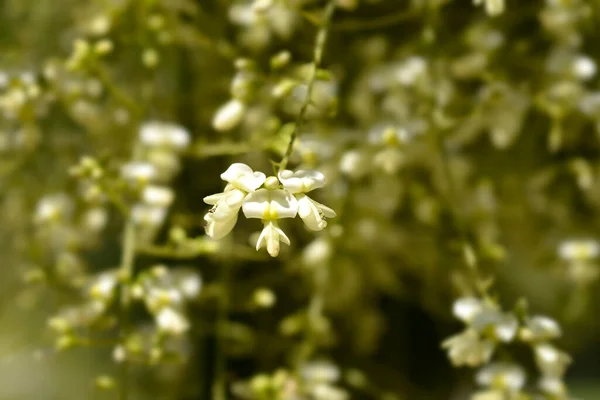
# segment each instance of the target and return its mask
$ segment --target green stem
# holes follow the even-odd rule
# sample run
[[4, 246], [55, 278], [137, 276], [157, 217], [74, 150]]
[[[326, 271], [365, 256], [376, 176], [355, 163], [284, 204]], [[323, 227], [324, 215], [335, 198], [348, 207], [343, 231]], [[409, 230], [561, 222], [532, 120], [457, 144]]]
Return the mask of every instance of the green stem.
[[233, 264], [232, 260], [226, 260], [221, 268], [221, 289], [218, 303], [216, 327], [215, 346], [216, 351], [214, 363], [215, 378], [212, 386], [213, 400], [227, 400], [227, 381], [226, 377], [227, 367], [227, 363], [225, 351], [225, 340], [224, 336], [226, 332], [229, 309], [229, 293], [230, 289]]
[[[120, 295], [120, 347], [125, 348], [130, 323], [129, 318], [129, 308], [130, 302], [128, 289], [132, 279], [135, 257], [135, 223], [129, 218], [126, 223], [123, 233], [123, 248], [121, 260], [121, 265], [119, 271], [119, 276], [121, 280]], [[121, 382], [119, 392], [119, 400], [127, 400], [129, 397], [129, 361], [126, 357], [121, 363], [121, 371], [120, 369]]]
[[291, 134], [289, 142], [285, 153], [279, 166], [279, 172], [283, 171], [286, 167], [292, 152], [295, 141], [302, 127], [308, 107], [311, 101], [312, 93], [317, 74], [318, 69], [321, 64], [324, 48], [326, 43], [330, 25], [336, 5], [336, 0], [331, 0], [326, 7], [322, 25], [317, 32], [313, 57], [312, 67], [308, 82], [306, 96], [301, 107], [295, 123], [294, 129]]

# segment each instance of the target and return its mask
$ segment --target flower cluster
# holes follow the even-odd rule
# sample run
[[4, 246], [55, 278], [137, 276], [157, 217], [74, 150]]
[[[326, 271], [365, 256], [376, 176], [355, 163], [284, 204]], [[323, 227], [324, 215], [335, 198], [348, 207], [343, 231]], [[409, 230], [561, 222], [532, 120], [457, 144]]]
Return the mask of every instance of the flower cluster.
[[346, 400], [350, 398], [348, 392], [339, 386], [342, 376], [340, 369], [333, 363], [321, 360], [317, 360], [302, 364], [299, 369], [299, 376], [295, 376], [285, 369], [276, 370], [272, 375], [262, 374], [255, 375], [252, 379], [246, 382], [242, 381], [234, 383], [232, 388], [235, 395], [241, 399], [255, 400], [268, 399], [301, 399], [308, 398], [316, 400]]
[[176, 124], [154, 121], [141, 125], [139, 132], [139, 157], [123, 165], [121, 169], [121, 177], [137, 191], [138, 198], [131, 210], [131, 218], [140, 228], [140, 238], [143, 242], [151, 239], [156, 231], [163, 223], [167, 215], [168, 210], [174, 199], [174, 194], [168, 184], [179, 170], [180, 166], [180, 152], [189, 146], [190, 140], [189, 132], [184, 128]]
[[213, 206], [205, 216], [207, 235], [215, 239], [221, 239], [231, 232], [237, 221], [240, 208], [246, 218], [252, 218], [261, 219], [264, 227], [256, 243], [256, 250], [266, 246], [268, 253], [275, 258], [279, 253], [281, 241], [289, 246], [290, 240], [279, 226], [278, 220], [285, 218], [294, 218], [298, 215], [310, 230], [319, 231], [327, 226], [326, 218], [336, 217], [336, 213], [328, 207], [315, 201], [306, 194], [311, 191], [323, 187], [325, 183], [325, 178], [323, 174], [317, 171], [301, 170], [294, 172], [290, 170], [283, 170], [276, 176], [267, 177], [264, 173], [252, 170], [249, 166], [241, 163], [233, 163], [220, 177], [227, 182], [224, 192], [205, 197], [203, 201]]
[[501, 312], [495, 304], [488, 300], [481, 300], [473, 297], [459, 298], [454, 304], [453, 311], [455, 316], [468, 324], [464, 332], [446, 340], [442, 345], [446, 349], [453, 364], [457, 366], [466, 365], [473, 367], [482, 367], [476, 375], [477, 383], [486, 389], [475, 394], [472, 398], [477, 400], [498, 399], [519, 399], [526, 381], [525, 369], [518, 364], [502, 362], [491, 362], [495, 348], [500, 344], [519, 342], [531, 348], [540, 376], [537, 387], [541, 392], [556, 400], [568, 399], [567, 391], [563, 379], [567, 367], [571, 361], [569, 355], [555, 347], [551, 342], [562, 334], [557, 322], [548, 317], [539, 315], [531, 316], [525, 315], [519, 318], [514, 314]]

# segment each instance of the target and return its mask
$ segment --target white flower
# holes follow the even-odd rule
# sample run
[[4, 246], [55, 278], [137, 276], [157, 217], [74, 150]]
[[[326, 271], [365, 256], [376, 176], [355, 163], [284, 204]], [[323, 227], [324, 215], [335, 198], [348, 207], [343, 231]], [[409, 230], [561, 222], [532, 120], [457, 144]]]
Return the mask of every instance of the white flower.
[[174, 193], [170, 188], [161, 186], [150, 185], [145, 187], [142, 192], [142, 198], [144, 203], [151, 206], [164, 207], [169, 207], [173, 201], [174, 197]]
[[398, 82], [405, 86], [411, 86], [415, 84], [419, 79], [422, 79], [426, 72], [427, 66], [427, 62], [424, 58], [417, 56], [412, 56], [402, 63], [400, 67], [396, 72], [395, 70], [395, 76]]
[[474, 0], [474, 5], [478, 5], [485, 4], [485, 9], [487, 14], [491, 16], [496, 16], [501, 14], [504, 12], [505, 6], [504, 0]]
[[561, 378], [549, 376], [545, 376], [539, 379], [538, 385], [541, 391], [552, 396], [556, 396], [556, 398], [562, 398], [566, 393], [566, 386]]
[[307, 170], [300, 170], [295, 172], [287, 170], [279, 172], [278, 177], [286, 190], [293, 194], [301, 193], [305, 193], [325, 186], [325, 176], [321, 173], [317, 171]]
[[147, 182], [149, 181], [157, 176], [157, 172], [156, 168], [152, 164], [145, 162], [130, 162], [122, 166], [121, 170], [121, 174], [124, 179], [134, 181], [143, 182]]
[[96, 300], [107, 301], [111, 299], [118, 283], [117, 274], [113, 271], [109, 271], [98, 275], [92, 285], [89, 289], [89, 295]]
[[456, 300], [453, 305], [453, 313], [455, 317], [466, 323], [470, 323], [477, 314], [481, 312], [484, 308], [482, 301], [474, 297], [464, 297]]
[[468, 329], [461, 333], [453, 336], [447, 339], [442, 343], [442, 347], [447, 349], [449, 357], [453, 365], [458, 366], [464, 365], [474, 367], [487, 363], [490, 359], [494, 351], [495, 345], [493, 341], [481, 338], [478, 332], [472, 329]]
[[152, 147], [164, 147], [178, 150], [182, 150], [189, 146], [190, 142], [190, 136], [188, 131], [184, 128], [176, 124], [155, 121], [151, 121], [142, 125], [140, 129], [140, 139], [143, 144]]
[[349, 399], [348, 393], [341, 389], [337, 387], [324, 383], [320, 383], [309, 389], [312, 395], [315, 400], [345, 400]]
[[184, 333], [188, 330], [190, 326], [189, 322], [183, 314], [174, 310], [173, 308], [169, 307], [165, 307], [158, 312], [156, 316], [156, 321], [158, 329], [164, 333], [175, 335], [180, 335]]
[[245, 104], [236, 99], [232, 99], [218, 109], [213, 119], [212, 124], [217, 131], [227, 131], [233, 129], [241, 122], [246, 110]]
[[544, 376], [559, 377], [563, 376], [568, 365], [570, 364], [571, 360], [570, 356], [564, 352], [559, 350], [549, 343], [543, 343], [535, 346], [534, 348], [536, 363]]
[[254, 172], [248, 165], [241, 163], [233, 163], [224, 173], [220, 174], [222, 179], [228, 182], [236, 188], [248, 192], [252, 192], [260, 187], [266, 181], [266, 176], [261, 172]]
[[323, 229], [327, 226], [326, 218], [332, 218], [336, 216], [335, 211], [328, 207], [313, 200], [304, 193], [323, 187], [325, 184], [325, 178], [323, 174], [317, 171], [305, 170], [301, 170], [294, 172], [285, 169], [278, 174], [279, 179], [286, 190], [295, 195], [298, 207], [298, 214], [308, 228], [314, 231], [319, 231]]
[[242, 206], [243, 213], [248, 218], [258, 218], [263, 220], [264, 227], [257, 241], [256, 248], [257, 250], [266, 245], [268, 253], [273, 257], [278, 256], [281, 241], [288, 245], [290, 244], [289, 238], [285, 234], [279, 227], [277, 223], [277, 219], [286, 218], [294, 218], [298, 212], [298, 206], [296, 198], [290, 193], [284, 190], [278, 189], [274, 190], [260, 189], [247, 196]]
[[248, 218], [259, 218], [266, 221], [271, 221], [283, 218], [294, 218], [298, 212], [298, 207], [296, 198], [287, 191], [279, 189], [274, 190], [260, 189], [247, 196], [243, 203], [242, 208], [244, 215]]
[[477, 373], [476, 378], [477, 383], [482, 386], [494, 387], [499, 389], [503, 389], [515, 392], [522, 389], [526, 380], [526, 375], [524, 369], [518, 365], [505, 363], [494, 363], [484, 367]]
[[322, 265], [327, 262], [330, 258], [334, 250], [331, 241], [323, 237], [319, 237], [308, 244], [305, 248], [302, 253], [302, 259], [305, 265], [310, 266], [317, 266]]
[[229, 234], [234, 227], [237, 222], [238, 218], [238, 212], [231, 214], [229, 218], [219, 219], [214, 219], [212, 215], [209, 213], [205, 215], [204, 219], [206, 222], [205, 231], [207, 235], [212, 238], [217, 240], [222, 238]]
[[156, 227], [161, 225], [164, 221], [167, 215], [167, 209], [163, 207], [154, 206], [142, 204], [137, 204], [132, 207], [131, 213], [131, 217], [134, 222], [140, 225], [151, 227]]
[[581, 55], [574, 59], [572, 65], [572, 72], [574, 76], [582, 80], [588, 80], [592, 78], [596, 75], [597, 70], [597, 66], [594, 60], [587, 56]]
[[596, 258], [600, 255], [600, 245], [596, 240], [590, 239], [585, 239], [581, 240], [570, 240], [562, 242], [559, 246], [558, 251], [559, 256], [564, 260], [569, 261], [587, 261]]
[[233, 228], [237, 221], [239, 211], [248, 193], [253, 192], [265, 182], [266, 176], [260, 172], [254, 172], [250, 167], [245, 164], [239, 163], [233, 163], [221, 176], [222, 179], [228, 182], [224, 192], [205, 197], [204, 202], [214, 206], [204, 218], [207, 223], [206, 230], [207, 235], [215, 239], [219, 239], [227, 235]]
[[313, 200], [305, 194], [296, 195], [298, 203], [298, 214], [308, 228], [314, 231], [319, 231], [323, 229], [327, 226], [326, 218], [332, 218], [336, 216], [336, 213], [330, 208]]
[[71, 213], [73, 206], [73, 200], [63, 193], [59, 193], [54, 195], [50, 195], [42, 198], [37, 205], [34, 218], [36, 222], [43, 223], [51, 221], [55, 221], [61, 218], [68, 217]]
[[561, 331], [560, 327], [556, 321], [550, 318], [543, 316], [534, 316], [526, 321], [525, 327], [521, 328], [519, 335], [522, 340], [528, 342], [555, 339], [561, 335]]
[[475, 393], [471, 396], [470, 400], [507, 400], [506, 395], [503, 391], [494, 389], [491, 390], [479, 391]]
[[359, 179], [364, 176], [369, 172], [369, 162], [366, 155], [362, 152], [357, 150], [349, 150], [342, 155], [339, 162], [339, 169], [343, 174], [348, 176], [353, 179]]
[[333, 383], [341, 379], [341, 371], [336, 365], [328, 361], [322, 360], [317, 361], [313, 361], [301, 366], [300, 373], [303, 379], [308, 382], [315, 383], [313, 382]]

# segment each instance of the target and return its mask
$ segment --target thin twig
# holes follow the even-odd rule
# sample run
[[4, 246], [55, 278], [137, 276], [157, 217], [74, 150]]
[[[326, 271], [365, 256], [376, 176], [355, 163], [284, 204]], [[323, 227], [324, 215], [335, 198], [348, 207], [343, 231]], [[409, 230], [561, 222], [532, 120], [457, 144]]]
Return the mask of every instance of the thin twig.
[[302, 127], [308, 107], [311, 102], [312, 93], [317, 74], [318, 69], [321, 63], [330, 25], [336, 6], [336, 2], [332, 0], [328, 4], [325, 10], [323, 22], [317, 33], [316, 38], [312, 66], [307, 88], [306, 96], [300, 110], [295, 123], [294, 129], [291, 134], [289, 142], [285, 153], [279, 166], [279, 172], [283, 171], [286, 167], [293, 150], [294, 144], [299, 132]]

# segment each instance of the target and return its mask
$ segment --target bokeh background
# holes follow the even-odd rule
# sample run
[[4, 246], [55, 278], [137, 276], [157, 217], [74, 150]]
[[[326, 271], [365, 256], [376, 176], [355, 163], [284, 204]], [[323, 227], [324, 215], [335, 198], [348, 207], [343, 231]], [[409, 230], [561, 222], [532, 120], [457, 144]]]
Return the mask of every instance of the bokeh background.
[[[565, 379], [573, 398], [600, 398], [600, 362], [597, 288], [600, 221], [600, 95], [597, 72], [600, 6], [597, 0], [485, 0], [478, 5], [466, 0], [336, 0], [332, 19], [325, 19], [328, 2], [308, 0], [3, 0], [0, 4], [0, 378], [0, 399], [121, 399], [124, 375], [131, 399], [465, 399], [476, 390], [472, 368], [453, 367], [440, 343], [465, 327], [452, 316], [452, 303], [460, 296], [476, 296], [481, 285], [503, 310], [546, 315], [561, 323], [562, 335], [556, 343], [573, 357]], [[241, 218], [229, 237], [215, 242], [205, 235], [203, 218], [210, 207], [202, 199], [225, 188], [219, 175], [236, 161], [269, 175], [284, 155], [295, 125], [298, 134], [287, 166], [294, 169], [318, 169], [328, 181], [313, 197], [338, 212], [323, 232], [310, 232], [298, 220], [281, 223], [292, 242], [275, 258], [254, 249], [259, 221]], [[292, 394], [294, 383], [264, 397], [248, 394], [247, 381], [283, 368], [296, 377], [305, 362], [328, 359], [326, 371], [340, 377], [338, 392]], [[177, 282], [191, 282], [193, 289], [181, 314], [189, 328], [161, 336], [154, 301], [152, 289], [183, 291]], [[509, 345], [500, 357], [520, 363], [531, 378], [525, 387], [535, 388], [536, 366], [527, 348]], [[136, 226], [132, 277], [121, 286], [116, 271], [126, 262], [127, 228]], [[140, 164], [152, 165], [166, 194], [155, 201], [142, 196], [149, 180]], [[140, 359], [124, 371], [119, 352], [130, 337]], [[327, 36], [316, 77], [310, 77], [318, 34]], [[122, 293], [142, 293], [123, 313]], [[153, 141], [143, 131], [162, 137]]]

